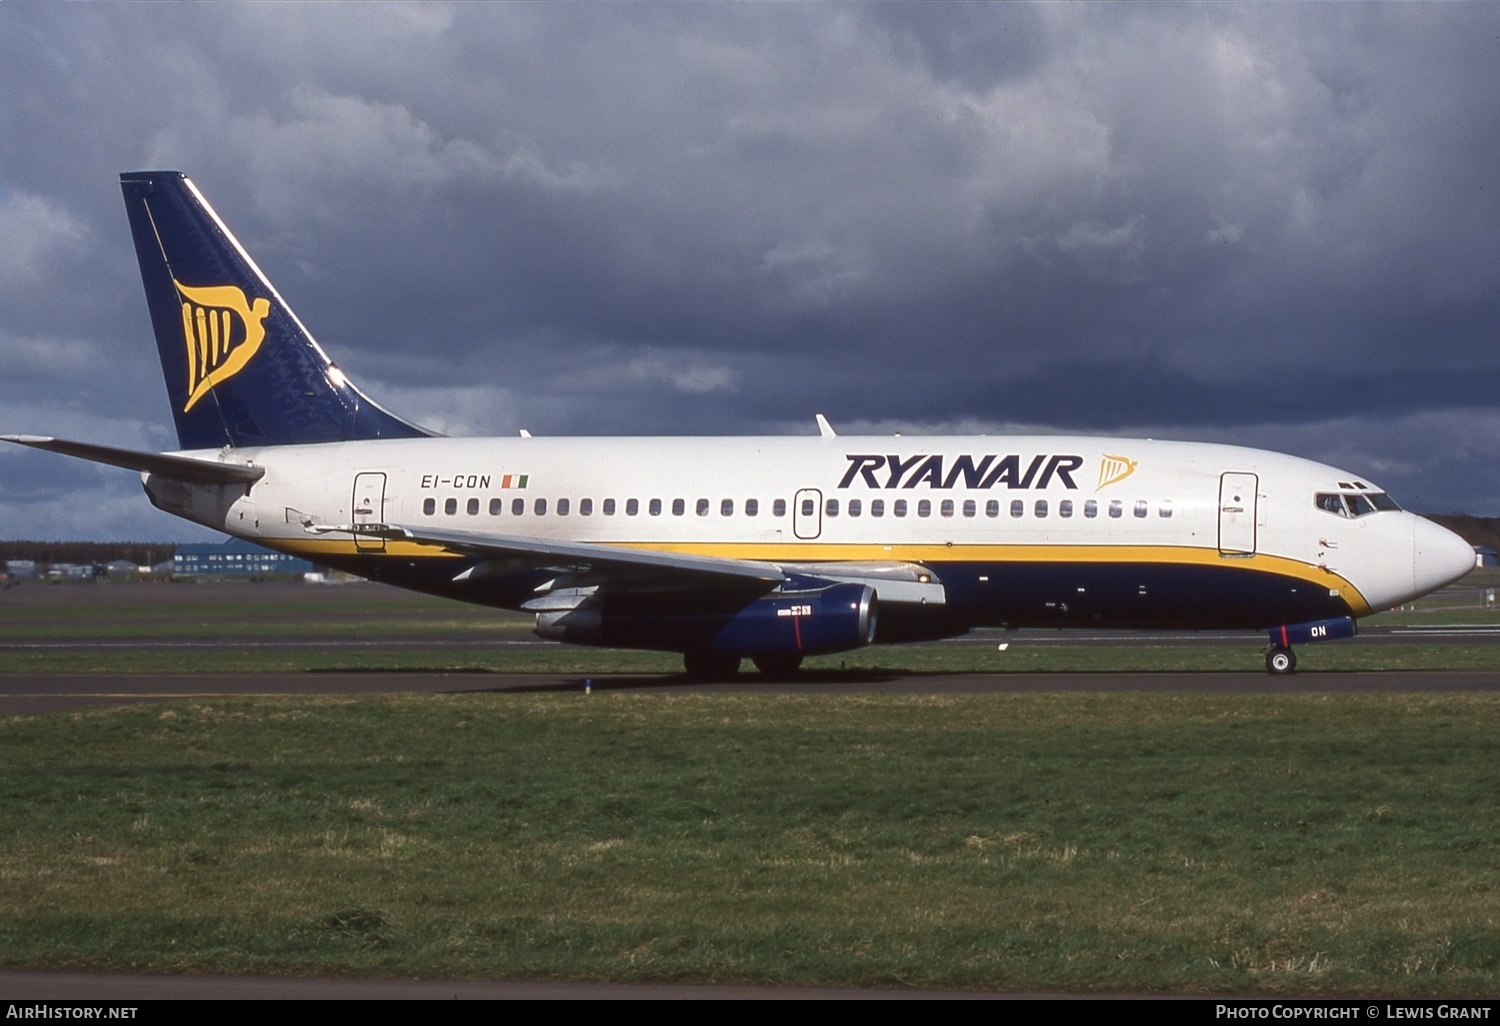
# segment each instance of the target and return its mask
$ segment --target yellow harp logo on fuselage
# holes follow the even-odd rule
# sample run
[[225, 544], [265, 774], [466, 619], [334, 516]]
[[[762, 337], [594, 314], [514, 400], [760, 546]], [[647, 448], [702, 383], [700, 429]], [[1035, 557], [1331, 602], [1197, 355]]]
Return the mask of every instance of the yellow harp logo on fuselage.
[[1100, 466], [1099, 480], [1096, 491], [1129, 477], [1135, 470], [1139, 462], [1123, 456], [1103, 454]]
[[257, 298], [251, 302], [240, 288], [230, 285], [199, 287], [186, 286], [174, 280], [174, 284], [182, 299], [182, 316], [187, 359], [187, 399], [183, 412], [190, 411], [196, 403], [216, 385], [234, 376], [250, 361], [262, 343], [265, 333], [263, 321], [270, 313], [269, 299]]

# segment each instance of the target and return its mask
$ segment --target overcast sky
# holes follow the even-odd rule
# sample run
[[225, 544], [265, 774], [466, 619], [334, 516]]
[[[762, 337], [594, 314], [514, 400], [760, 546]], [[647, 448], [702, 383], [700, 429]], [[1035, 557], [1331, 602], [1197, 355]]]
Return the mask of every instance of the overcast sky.
[[[0, 429], [160, 449], [176, 446], [116, 176], [124, 169], [179, 168], [192, 177], [334, 359], [367, 392], [398, 413], [451, 434], [809, 434], [820, 411], [842, 432], [1076, 431], [1237, 442], [1318, 458], [1377, 481], [1411, 509], [1500, 513], [1500, 4], [870, 4], [149, 5], [0, 3]], [[0, 537], [171, 540], [213, 536], [149, 508], [133, 474], [6, 446], [0, 453]]]

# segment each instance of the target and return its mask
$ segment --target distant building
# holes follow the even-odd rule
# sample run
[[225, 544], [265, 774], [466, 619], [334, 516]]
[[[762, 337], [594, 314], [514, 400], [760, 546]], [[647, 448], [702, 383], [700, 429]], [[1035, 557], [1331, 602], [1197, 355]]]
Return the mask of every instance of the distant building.
[[1486, 546], [1475, 546], [1476, 558], [1476, 568], [1494, 568], [1500, 565], [1500, 558], [1497, 558], [1497, 550]]
[[315, 565], [304, 559], [272, 551], [241, 539], [231, 539], [221, 544], [198, 543], [178, 545], [172, 565], [172, 573], [179, 576], [245, 576], [275, 574], [303, 574], [316, 570]]

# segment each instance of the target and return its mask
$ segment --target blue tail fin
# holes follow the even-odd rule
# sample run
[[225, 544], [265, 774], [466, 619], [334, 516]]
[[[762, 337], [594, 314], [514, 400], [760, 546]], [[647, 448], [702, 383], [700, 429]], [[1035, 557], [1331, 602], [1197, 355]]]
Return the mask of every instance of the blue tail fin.
[[328, 358], [189, 179], [175, 170], [122, 173], [121, 183], [181, 448], [193, 449], [425, 436], [431, 433], [393, 416], [363, 395]]

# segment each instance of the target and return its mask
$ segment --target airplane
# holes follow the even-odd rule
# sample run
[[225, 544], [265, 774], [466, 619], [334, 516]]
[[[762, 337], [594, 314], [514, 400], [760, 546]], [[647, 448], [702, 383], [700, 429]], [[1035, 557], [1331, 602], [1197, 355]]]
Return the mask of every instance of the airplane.
[[444, 437], [400, 418], [368, 397], [332, 362], [189, 178], [178, 170], [122, 173], [121, 182], [180, 448], [161, 454], [35, 435], [6, 435], [3, 440], [137, 471], [154, 506], [184, 519], [375, 581], [473, 603], [534, 613], [537, 635], [565, 643], [680, 652], [689, 677], [728, 680], [748, 657], [768, 677], [792, 676], [807, 656], [954, 637], [980, 627], [1252, 629], [1266, 631], [1265, 666], [1274, 675], [1295, 671], [1294, 645], [1353, 636], [1356, 619], [1442, 588], [1474, 567], [1473, 549], [1456, 534], [1406, 511], [1363, 476], [1293, 456], [1231, 445], [1063, 435], [970, 437], [841, 436], [818, 414], [819, 434], [805, 437]]

